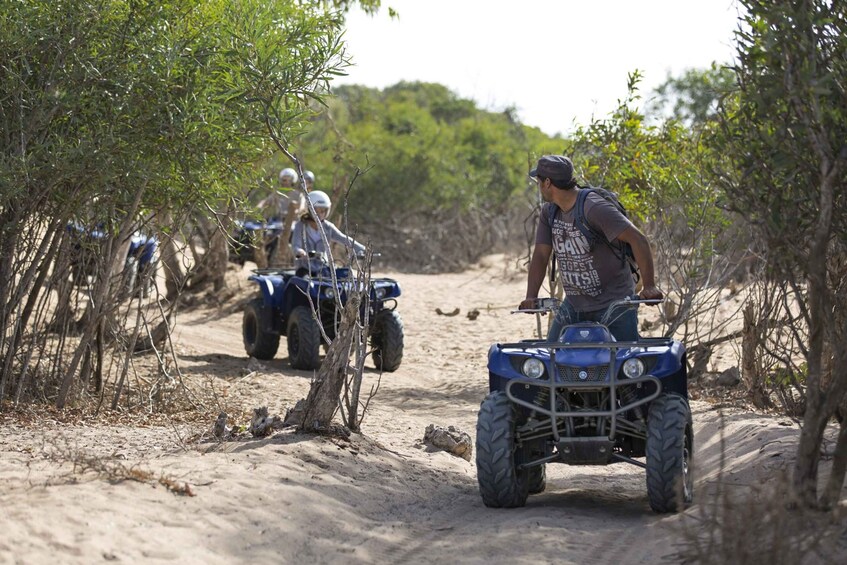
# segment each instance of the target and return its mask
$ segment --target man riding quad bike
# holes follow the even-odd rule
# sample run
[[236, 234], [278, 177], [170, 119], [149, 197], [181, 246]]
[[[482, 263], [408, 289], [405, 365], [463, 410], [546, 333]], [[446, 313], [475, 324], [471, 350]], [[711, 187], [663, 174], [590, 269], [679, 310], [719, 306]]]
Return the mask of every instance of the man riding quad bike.
[[229, 261], [243, 266], [247, 261], [256, 262], [256, 245], [263, 245], [266, 258], [273, 256], [277, 246], [279, 237], [283, 231], [284, 225], [283, 221], [276, 219], [272, 219], [264, 222], [252, 220], [236, 220], [232, 237], [228, 240], [230, 248], [229, 253]]
[[[356, 289], [356, 279], [349, 267], [331, 268], [322, 257], [312, 251], [310, 260], [323, 262], [323, 266], [317, 271], [286, 269], [258, 269], [248, 278], [258, 284], [261, 294], [245, 306], [242, 327], [244, 344], [247, 355], [263, 360], [273, 359], [277, 351], [281, 334], [286, 336], [290, 363], [294, 369], [313, 370], [320, 366], [320, 346], [326, 343], [324, 335], [331, 340], [335, 338], [337, 322], [340, 318], [339, 306], [346, 304], [349, 292]], [[397, 371], [403, 356], [403, 324], [396, 307], [401, 291], [398, 282], [388, 278], [370, 279], [367, 304], [372, 356], [375, 367], [387, 372]]]
[[[285, 257], [287, 249], [277, 249], [281, 237], [285, 242], [289, 236], [296, 213], [302, 205], [302, 197], [297, 185], [299, 177], [293, 168], [284, 168], [279, 174], [280, 190], [274, 190], [257, 204], [258, 211], [263, 220], [252, 219], [235, 221], [233, 232], [229, 240], [229, 260], [240, 265], [248, 261], [259, 263], [263, 267], [273, 263], [278, 251]], [[307, 188], [314, 180], [314, 175], [309, 171], [305, 171], [304, 178]]]
[[[489, 353], [489, 393], [481, 405], [478, 415], [476, 442], [476, 461], [479, 487], [484, 504], [490, 507], [519, 507], [525, 505], [528, 495], [542, 492], [546, 486], [546, 464], [601, 465], [624, 462], [646, 469], [647, 491], [650, 507], [657, 512], [679, 511], [694, 498], [691, 462], [693, 452], [693, 425], [688, 401], [685, 345], [669, 338], [640, 338], [635, 342], [617, 342], [606, 327], [621, 310], [659, 301], [626, 299], [611, 303], [601, 321], [566, 325], [557, 342], [528, 340], [491, 346]], [[556, 299], [543, 299], [533, 312], [555, 312], [559, 307]]]

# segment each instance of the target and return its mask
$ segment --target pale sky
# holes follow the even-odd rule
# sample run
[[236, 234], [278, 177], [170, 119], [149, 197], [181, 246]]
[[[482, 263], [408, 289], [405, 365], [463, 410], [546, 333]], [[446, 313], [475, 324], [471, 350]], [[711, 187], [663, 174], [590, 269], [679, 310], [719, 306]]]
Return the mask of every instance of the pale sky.
[[[626, 94], [627, 73], [639, 68], [644, 76], [640, 93], [645, 97], [671, 73], [677, 75], [687, 68], [706, 68], [714, 61], [727, 64], [733, 60], [733, 32], [737, 27], [738, 7], [733, 0], [412, 0], [384, 0], [380, 13], [372, 18], [355, 9], [347, 15], [346, 49], [354, 64], [335, 84], [358, 84], [382, 89], [403, 80], [441, 83], [461, 97], [475, 100], [479, 106], [495, 112], [514, 105], [522, 122], [551, 134], [572, 132], [575, 123], [587, 124], [592, 116], [605, 117]], [[388, 19], [388, 6], [399, 12], [400, 19]]]

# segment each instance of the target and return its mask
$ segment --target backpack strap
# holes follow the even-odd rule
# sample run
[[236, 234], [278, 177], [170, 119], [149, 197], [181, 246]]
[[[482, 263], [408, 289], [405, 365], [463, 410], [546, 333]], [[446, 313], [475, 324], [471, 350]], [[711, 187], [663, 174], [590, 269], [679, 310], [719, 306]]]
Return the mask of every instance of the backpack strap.
[[552, 202], [548, 202], [550, 203], [546, 203], [547, 207], [548, 217], [548, 223], [552, 231], [552, 229], [554, 220], [559, 210], [558, 205]]
[[585, 201], [590, 193], [596, 189], [589, 187], [580, 187], [577, 198], [574, 210], [574, 224], [586, 238], [589, 244], [591, 250], [599, 238], [606, 242], [605, 236], [590, 224], [585, 213]]
[[585, 211], [585, 202], [590, 192], [595, 192], [601, 195], [604, 199], [608, 199], [603, 195], [604, 189], [598, 189], [595, 187], [580, 187], [581, 189], [577, 195], [577, 200], [574, 212], [574, 225], [581, 231], [588, 241], [590, 249], [593, 250], [597, 241], [601, 241], [611, 249], [615, 256], [619, 258], [623, 264], [627, 264], [627, 244], [619, 240], [615, 243], [608, 241], [605, 234], [593, 226], [588, 220]]
[[[552, 229], [554, 221], [559, 209], [555, 203], [549, 202], [551, 203], [546, 203], [548, 224], [551, 230], [551, 242], [552, 240]], [[554, 253], [551, 257], [549, 275], [550, 288], [554, 288], [557, 280], [557, 261]]]

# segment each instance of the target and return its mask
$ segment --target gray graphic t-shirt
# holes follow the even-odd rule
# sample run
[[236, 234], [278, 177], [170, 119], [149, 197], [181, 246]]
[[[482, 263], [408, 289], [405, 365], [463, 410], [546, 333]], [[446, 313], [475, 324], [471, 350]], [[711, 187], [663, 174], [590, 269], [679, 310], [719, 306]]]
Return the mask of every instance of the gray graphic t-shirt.
[[[536, 244], [551, 245], [555, 254], [566, 300], [578, 311], [595, 311], [605, 309], [611, 302], [635, 294], [634, 282], [629, 268], [609, 246], [599, 240], [591, 250], [588, 241], [575, 225], [573, 209], [563, 212], [555, 203], [544, 203], [536, 235]], [[585, 216], [594, 228], [603, 233], [610, 242], [633, 224], [611, 204], [599, 195], [592, 193], [585, 199]], [[555, 207], [556, 212], [552, 226], [550, 226], [551, 207]]]

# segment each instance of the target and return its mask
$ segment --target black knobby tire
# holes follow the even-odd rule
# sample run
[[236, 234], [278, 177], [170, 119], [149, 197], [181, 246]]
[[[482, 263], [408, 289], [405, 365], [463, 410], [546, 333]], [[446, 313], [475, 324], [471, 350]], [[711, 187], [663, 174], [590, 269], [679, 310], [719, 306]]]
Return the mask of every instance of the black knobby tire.
[[255, 298], [245, 306], [242, 325], [243, 342], [247, 355], [262, 360], [272, 360], [278, 350], [280, 338], [278, 333], [264, 331], [261, 317], [263, 302], [261, 298]]
[[320, 365], [320, 354], [321, 336], [320, 327], [314, 318], [311, 309], [306, 306], [297, 306], [291, 313], [286, 330], [289, 358], [292, 367], [296, 369], [309, 370], [317, 369]]
[[373, 360], [376, 368], [386, 372], [393, 372], [397, 370], [402, 362], [404, 342], [404, 330], [402, 321], [398, 313], [393, 310], [382, 310], [375, 315], [371, 339], [373, 350]]
[[693, 500], [693, 479], [691, 469], [691, 459], [693, 452], [693, 425], [689, 406], [685, 399], [675, 394], [663, 394], [650, 403], [648, 421], [648, 436], [646, 444], [647, 468], [647, 489], [650, 506], [656, 512], [663, 513], [680, 511]]
[[476, 439], [476, 461], [478, 482], [483, 503], [489, 507], [521, 507], [525, 505], [529, 492], [530, 471], [519, 471], [517, 467], [515, 437], [516, 411], [504, 392], [496, 391], [489, 394], [482, 403], [478, 415]]

